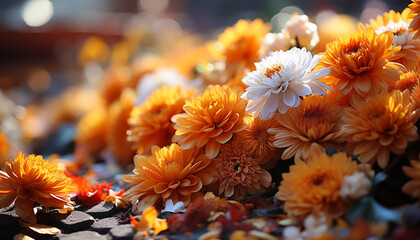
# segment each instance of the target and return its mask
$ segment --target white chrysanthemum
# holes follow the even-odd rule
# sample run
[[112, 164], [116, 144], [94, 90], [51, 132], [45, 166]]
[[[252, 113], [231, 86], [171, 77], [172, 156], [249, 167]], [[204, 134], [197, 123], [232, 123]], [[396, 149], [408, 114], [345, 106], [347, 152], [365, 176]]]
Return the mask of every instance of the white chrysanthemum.
[[316, 80], [329, 74], [330, 72], [329, 68], [323, 68], [312, 71], [322, 56], [318, 55], [314, 56], [304, 48], [293, 48], [285, 52], [281, 51], [274, 52], [269, 56], [261, 60], [261, 62], [255, 63], [256, 70], [247, 74], [242, 81], [249, 86], [241, 97], [249, 101], [246, 109], [248, 113], [255, 112], [254, 115], [259, 117], [263, 120], [267, 120], [274, 116], [277, 110], [282, 114], [286, 113], [289, 107], [297, 107], [300, 103], [300, 97], [312, 94], [322, 95], [326, 95], [327, 91], [323, 88], [333, 89]]
[[282, 33], [286, 35], [289, 35], [290, 39], [294, 39], [298, 41], [296, 46], [305, 47], [311, 50], [318, 44], [319, 38], [317, 30], [317, 25], [309, 21], [308, 15], [294, 15], [286, 22], [284, 27]]
[[398, 22], [390, 21], [389, 22], [386, 26], [382, 26], [378, 27], [375, 31], [376, 35], [378, 36], [384, 32], [390, 31], [398, 34], [394, 34], [394, 38], [393, 47], [399, 46], [406, 47], [410, 48], [411, 47], [405, 45], [411, 45], [410, 43], [416, 41], [413, 38], [414, 33], [410, 32], [409, 33], [409, 28], [410, 22], [404, 21], [400, 19]]
[[278, 33], [267, 33], [262, 43], [259, 51], [260, 57], [261, 58], [268, 56], [271, 52], [282, 50], [284, 51], [288, 50], [291, 46], [290, 41], [288, 34]]

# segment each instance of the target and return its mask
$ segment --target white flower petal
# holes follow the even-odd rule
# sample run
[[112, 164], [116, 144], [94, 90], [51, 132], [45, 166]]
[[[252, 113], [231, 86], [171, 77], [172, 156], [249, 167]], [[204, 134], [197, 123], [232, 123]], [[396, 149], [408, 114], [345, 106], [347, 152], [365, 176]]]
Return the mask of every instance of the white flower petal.
[[288, 91], [284, 92], [283, 96], [283, 100], [286, 105], [289, 106], [293, 106], [295, 103], [297, 97], [298, 97], [296, 93], [291, 89], [288, 89]]

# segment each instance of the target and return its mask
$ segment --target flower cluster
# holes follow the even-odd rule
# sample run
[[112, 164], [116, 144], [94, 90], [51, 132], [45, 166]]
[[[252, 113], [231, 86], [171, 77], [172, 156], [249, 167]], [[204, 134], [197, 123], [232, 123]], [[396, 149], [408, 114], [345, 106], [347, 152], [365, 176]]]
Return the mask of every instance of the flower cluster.
[[[44, 125], [58, 126], [62, 123], [76, 121], [74, 145], [74, 175], [58, 169], [56, 165], [43, 160], [41, 156], [18, 154], [13, 161], [7, 162], [12, 149], [7, 135], [0, 131], [0, 166], [5, 162], [5, 171], [0, 171], [0, 207], [9, 206], [14, 200], [16, 212], [25, 222], [36, 223], [34, 204], [59, 208], [62, 213], [73, 208], [73, 200], [85, 206], [92, 206], [103, 201], [113, 202], [118, 207], [125, 208], [131, 205], [131, 220], [137, 239], [165, 231], [189, 230], [209, 223], [209, 231], [200, 239], [221, 238], [232, 232], [231, 239], [269, 239], [283, 235], [283, 239], [353, 239], [385, 236], [402, 224], [393, 224], [381, 232], [374, 223], [395, 222], [400, 223], [409, 217], [401, 218], [400, 213], [389, 209], [411, 203], [420, 198], [419, 124], [420, 110], [420, 0], [413, 0], [409, 7], [400, 12], [390, 10], [364, 24], [356, 25], [356, 19], [326, 13], [317, 17], [318, 26], [305, 15], [281, 14], [277, 17], [289, 16], [279, 30], [274, 19], [271, 26], [262, 20], [241, 20], [226, 29], [213, 41], [203, 44], [187, 33], [156, 33], [156, 29], [145, 30], [118, 43], [113, 49], [108, 67], [100, 78], [85, 76], [99, 90], [88, 98], [89, 92], [81, 86], [58, 97], [64, 107], [58, 112], [56, 104], [44, 112], [56, 112]], [[114, 165], [133, 172], [123, 175], [118, 194], [111, 189], [112, 183], [91, 183], [86, 176], [76, 176], [100, 158], [111, 169]], [[92, 37], [84, 45], [78, 60], [88, 73], [90, 62], [105, 64], [109, 51], [105, 42]], [[40, 106], [29, 106], [22, 118], [22, 127], [31, 122], [39, 123], [43, 116], [36, 113]], [[93, 105], [74, 112], [71, 96], [77, 93], [84, 99], [93, 99]], [[155, 40], [156, 50], [139, 54], [142, 49], [132, 43], [144, 36], [146, 45]], [[344, 228], [358, 229], [366, 235], [352, 236]], [[334, 31], [339, 28], [332, 23], [332, 18], [343, 24], [343, 34]], [[30, 139], [40, 137], [34, 131], [25, 130]], [[168, 221], [157, 218], [160, 211], [168, 217]], [[367, 221], [369, 229], [356, 221]], [[275, 214], [259, 216], [274, 210]], [[389, 183], [397, 179], [397, 184]]]

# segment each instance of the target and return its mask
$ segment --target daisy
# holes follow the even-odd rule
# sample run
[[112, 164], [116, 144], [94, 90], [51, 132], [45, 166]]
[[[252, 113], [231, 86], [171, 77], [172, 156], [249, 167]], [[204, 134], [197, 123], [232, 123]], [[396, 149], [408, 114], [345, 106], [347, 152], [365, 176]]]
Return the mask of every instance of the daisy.
[[248, 113], [253, 112], [255, 117], [259, 117], [263, 120], [267, 120], [273, 117], [277, 110], [283, 114], [287, 112], [290, 107], [297, 107], [300, 103], [300, 97], [312, 94], [322, 95], [326, 95], [327, 91], [323, 88], [330, 88], [316, 79], [329, 75], [330, 71], [327, 67], [313, 70], [318, 63], [322, 55], [316, 55], [312, 57], [312, 54], [305, 49], [293, 48], [287, 51], [278, 51], [263, 59], [261, 62], [255, 63], [256, 70], [247, 74], [242, 80], [248, 87], [245, 92], [241, 97], [249, 101], [246, 109]]

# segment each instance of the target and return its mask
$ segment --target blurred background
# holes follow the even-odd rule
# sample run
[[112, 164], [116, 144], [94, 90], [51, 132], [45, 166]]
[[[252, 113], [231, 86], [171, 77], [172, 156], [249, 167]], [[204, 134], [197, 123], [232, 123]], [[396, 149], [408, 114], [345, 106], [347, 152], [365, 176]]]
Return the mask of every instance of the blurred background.
[[[54, 95], [74, 82], [81, 81], [83, 72], [78, 59], [78, 52], [89, 37], [95, 36], [105, 43], [104, 51], [108, 51], [116, 43], [131, 33], [140, 33], [146, 28], [155, 33], [171, 31], [187, 31], [201, 34], [211, 39], [218, 30], [234, 24], [237, 20], [243, 18], [248, 19], [261, 18], [267, 22], [272, 22], [273, 28], [281, 28], [281, 24], [283, 15], [278, 12], [302, 12], [310, 16], [311, 20], [316, 22], [319, 17], [326, 13], [333, 13], [348, 14], [363, 22], [390, 9], [401, 11], [409, 4], [410, 0], [375, 0], [371, 1], [363, 0], [342, 1], [324, 0], [315, 1], [311, 0], [276, 0], [252, 1], [234, 0], [228, 1], [218, 0], [106, 0], [0, 0], [0, 88], [17, 103], [24, 105], [35, 99], [22, 96], [30, 93], [41, 96], [46, 93]], [[8, 90], [20, 88], [18, 92]]]

